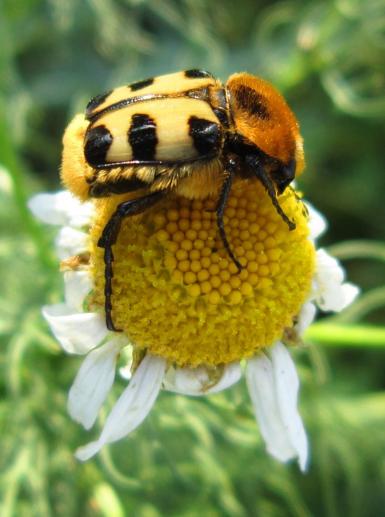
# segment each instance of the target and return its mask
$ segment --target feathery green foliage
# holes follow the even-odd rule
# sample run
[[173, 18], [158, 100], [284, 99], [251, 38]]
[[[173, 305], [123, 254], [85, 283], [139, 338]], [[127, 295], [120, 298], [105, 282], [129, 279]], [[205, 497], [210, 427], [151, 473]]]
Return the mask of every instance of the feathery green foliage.
[[[0, 4], [0, 278], [1, 391], [0, 416], [2, 442], [1, 469], [1, 516], [171, 516], [323, 516], [378, 517], [385, 506], [385, 399], [382, 361], [385, 354], [385, 257], [383, 152], [385, 103], [385, 4], [383, 0], [295, 0], [282, 2], [217, 0], [91, 0], [87, 2], [48, 0], [3, 0]], [[341, 315], [325, 318], [308, 331], [309, 346], [295, 352], [303, 382], [301, 404], [313, 451], [308, 475], [301, 475], [295, 465], [280, 465], [264, 453], [244, 385], [239, 385], [228, 392], [198, 400], [162, 393], [148, 420], [129, 438], [104, 450], [98, 458], [82, 465], [73, 458], [74, 448], [90, 439], [66, 414], [66, 393], [79, 366], [79, 358], [63, 356], [41, 318], [40, 306], [61, 300], [62, 284], [53, 250], [54, 231], [34, 221], [25, 204], [34, 192], [57, 189], [62, 132], [74, 112], [81, 111], [89, 98], [103, 90], [148, 76], [194, 67], [205, 68], [224, 79], [232, 72], [245, 70], [272, 80], [285, 94], [300, 119], [308, 164], [301, 185], [306, 194], [331, 222], [324, 243], [347, 265], [350, 280], [363, 287], [363, 296]]]

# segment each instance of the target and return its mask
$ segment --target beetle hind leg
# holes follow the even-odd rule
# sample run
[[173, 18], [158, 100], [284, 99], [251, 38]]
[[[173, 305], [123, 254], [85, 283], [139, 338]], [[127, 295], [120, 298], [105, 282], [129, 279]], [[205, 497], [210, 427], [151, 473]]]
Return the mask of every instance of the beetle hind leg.
[[109, 331], [122, 332], [122, 330], [116, 328], [113, 322], [112, 315], [112, 299], [111, 301], [112, 291], [113, 268], [112, 266], [114, 258], [111, 246], [106, 246], [104, 250], [105, 274], [105, 286], [104, 290], [105, 302], [105, 307], [106, 325]]
[[114, 255], [111, 247], [116, 243], [123, 218], [143, 213], [149, 208], [161, 200], [165, 195], [166, 191], [158, 191], [137, 199], [126, 201], [118, 205], [116, 210], [104, 228], [101, 236], [98, 242], [98, 247], [104, 248], [105, 278], [105, 286], [104, 286], [106, 325], [110, 331], [121, 332], [121, 329], [117, 329], [113, 323], [112, 312], [112, 290], [113, 268]]

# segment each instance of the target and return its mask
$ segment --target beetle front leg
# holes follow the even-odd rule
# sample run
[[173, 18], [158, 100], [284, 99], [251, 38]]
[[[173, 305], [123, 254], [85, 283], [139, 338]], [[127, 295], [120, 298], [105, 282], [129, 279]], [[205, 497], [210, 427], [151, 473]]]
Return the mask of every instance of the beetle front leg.
[[265, 171], [263, 165], [259, 161], [257, 157], [251, 155], [245, 157], [245, 161], [251, 168], [253, 170], [256, 177], [262, 184], [270, 198], [274, 207], [279, 215], [282, 219], [287, 225], [290, 231], [295, 230], [296, 226], [295, 222], [290, 220], [281, 207], [277, 198], [277, 194], [273, 182], [270, 177]]
[[231, 189], [233, 178], [236, 172], [238, 164], [235, 158], [228, 158], [228, 159], [225, 165], [225, 178], [222, 187], [220, 195], [218, 201], [216, 209], [217, 223], [218, 228], [221, 239], [226, 250], [231, 259], [237, 267], [239, 272], [244, 268], [240, 263], [235, 256], [232, 251], [225, 232], [223, 217], [227, 202]]

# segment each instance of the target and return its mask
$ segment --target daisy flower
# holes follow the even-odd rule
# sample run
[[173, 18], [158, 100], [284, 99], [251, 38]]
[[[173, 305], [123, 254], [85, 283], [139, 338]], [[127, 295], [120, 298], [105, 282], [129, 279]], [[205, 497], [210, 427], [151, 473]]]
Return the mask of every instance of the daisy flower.
[[[65, 303], [43, 307], [43, 314], [58, 342], [67, 353], [86, 355], [69, 393], [68, 409], [72, 418], [88, 429], [92, 427], [115, 379], [118, 358], [124, 358], [126, 365], [120, 371], [127, 384], [108, 416], [98, 439], [78, 449], [75, 456], [82, 461], [89, 459], [105, 445], [123, 438], [140, 425], [150, 411], [162, 389], [190, 396], [210, 395], [230, 387], [244, 375], [255, 415], [268, 452], [282, 462], [297, 458], [301, 470], [305, 470], [308, 462], [308, 441], [298, 409], [299, 378], [288, 348], [301, 342], [301, 336], [313, 320], [318, 309], [338, 312], [351, 303], [358, 293], [357, 287], [344, 281], [344, 273], [339, 263], [324, 250], [316, 248], [316, 239], [326, 228], [325, 220], [316, 210], [302, 201], [294, 189], [287, 189], [279, 199], [284, 212], [297, 224], [292, 232], [277, 213], [264, 189], [257, 181], [240, 180], [234, 183], [225, 212], [224, 221], [230, 244], [243, 267], [240, 273], [228, 256], [218, 236], [214, 208], [216, 199], [192, 200], [173, 196], [141, 215], [124, 219], [114, 251], [112, 309], [114, 325], [124, 332], [111, 332], [106, 328], [104, 308], [104, 251], [96, 245], [102, 230], [119, 203], [123, 200], [122, 196], [82, 202], [67, 191], [51, 194], [39, 194], [30, 200], [30, 210], [44, 222], [60, 226], [56, 247], [64, 277]], [[64, 137], [63, 170], [64, 183], [69, 174], [76, 194], [83, 188], [81, 180], [86, 164], [81, 151], [86, 123], [79, 114], [69, 126]]]

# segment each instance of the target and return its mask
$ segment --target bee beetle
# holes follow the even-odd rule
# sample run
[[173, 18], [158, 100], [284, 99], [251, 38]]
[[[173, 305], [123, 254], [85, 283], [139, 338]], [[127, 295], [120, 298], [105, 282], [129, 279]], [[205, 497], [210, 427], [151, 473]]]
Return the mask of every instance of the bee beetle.
[[120, 204], [105, 227], [97, 245], [105, 249], [105, 307], [107, 328], [115, 330], [111, 313], [113, 246], [117, 239], [122, 218], [142, 213], [165, 197], [170, 191], [194, 200], [217, 194], [216, 216], [219, 233], [227, 253], [240, 270], [241, 266], [231, 249], [226, 236], [223, 220], [224, 211], [234, 177], [254, 178], [262, 183], [278, 213], [292, 231], [296, 226], [284, 213], [277, 198], [304, 167], [302, 140], [297, 121], [284, 99], [268, 82], [245, 73], [233, 74], [224, 85], [207, 71], [194, 69], [148, 79], [114, 89], [95, 97], [88, 103], [85, 116], [89, 123], [84, 140], [84, 156], [92, 172], [86, 174], [89, 197], [103, 197], [145, 189], [145, 194]]

